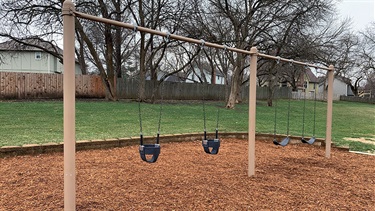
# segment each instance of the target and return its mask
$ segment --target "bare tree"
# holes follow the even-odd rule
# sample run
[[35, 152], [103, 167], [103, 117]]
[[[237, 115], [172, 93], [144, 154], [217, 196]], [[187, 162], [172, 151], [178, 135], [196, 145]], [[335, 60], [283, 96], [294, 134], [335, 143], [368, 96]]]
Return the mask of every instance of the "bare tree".
[[[0, 33], [0, 37], [1, 37], [15, 41], [24, 45], [30, 45], [41, 49], [53, 55], [62, 60], [62, 55], [56, 47], [58, 40], [57, 38], [62, 34], [62, 20], [59, 15], [53, 16], [49, 16], [52, 14], [61, 14], [61, 2], [57, 0], [47, 1], [42, 1], [38, 4], [33, 4], [33, 2], [27, 1], [15, 1], [5, 0], [0, 2], [0, 23], [2, 25], [2, 29]], [[28, 42], [33, 38], [34, 42]], [[48, 48], [44, 47], [48, 45]]]
[[[293, 12], [288, 14], [281, 19], [274, 20], [281, 27], [275, 27], [273, 31], [264, 33], [266, 42], [261, 43], [264, 52], [269, 54], [286, 58], [312, 63], [321, 64], [322, 55], [331, 55], [326, 50], [332, 48], [332, 43], [336, 43], [337, 37], [342, 35], [345, 31], [347, 25], [343, 23], [336, 25], [330, 24], [334, 22], [331, 18], [333, 14], [328, 11], [331, 6], [328, 2], [313, 1], [309, 4], [300, 7]], [[270, 65], [266, 65], [258, 70], [258, 76], [259, 83], [267, 86], [269, 90], [268, 105], [272, 106], [273, 93], [277, 83], [282, 82], [287, 82], [292, 88], [292, 90], [297, 90], [297, 87], [302, 85], [297, 83], [304, 73], [304, 67], [286, 64], [281, 62], [278, 66], [274, 60]], [[330, 61], [323, 64], [332, 64]], [[265, 63], [262, 60], [260, 64]]]
[[357, 60], [357, 64], [359, 69], [360, 69], [366, 83], [365, 85], [365, 89], [370, 90], [371, 90], [373, 97], [375, 94], [375, 33], [374, 35], [375, 27], [375, 22], [372, 22], [369, 26], [365, 31], [360, 33], [361, 40], [360, 47], [357, 52], [359, 53], [359, 57]]
[[[106, 95], [107, 99], [117, 100], [116, 89], [116, 77], [121, 74], [121, 65], [124, 60], [122, 48], [122, 30], [116, 27], [114, 31], [111, 26], [76, 19], [76, 33], [78, 40], [78, 46], [76, 50], [77, 57], [84, 74], [87, 73], [90, 66], [95, 66], [99, 72], [105, 85]], [[60, 41], [62, 36], [62, 28], [61, 9], [63, 1], [59, 0], [50, 0], [52, 1], [43, 0], [39, 2], [23, 0], [17, 1], [5, 0], [0, 3], [3, 9], [0, 16], [2, 24], [6, 26], [4, 32], [0, 36], [7, 37], [20, 42], [25, 38], [35, 37], [55, 43], [55, 40]], [[126, 20], [129, 5], [118, 0], [113, 0], [85, 1], [81, 0], [76, 2], [76, 9], [91, 14], [96, 15], [100, 14], [103, 17], [121, 21]], [[61, 55], [55, 55], [61, 58]]]
[[[333, 0], [291, 0], [285, 1], [271, 0], [267, 1], [259, 0], [246, 1], [242, 0], [206, 0], [202, 1], [194, 0], [145, 0], [129, 0], [125, 1], [115, 0], [77, 0], [76, 9], [83, 12], [121, 21], [134, 22], [138, 25], [158, 30], [170, 32], [242, 49], [249, 50], [251, 46], [257, 46], [259, 50], [273, 55], [315, 62], [322, 59], [324, 64], [331, 64], [339, 58], [343, 68], [338, 65], [339, 69], [348, 69], [345, 65], [351, 65], [353, 61], [345, 60], [345, 52], [337, 51], [340, 44], [346, 43], [346, 52], [351, 52], [354, 45], [352, 36], [342, 36], [345, 27], [336, 27], [332, 29], [326, 25], [329, 21]], [[139, 66], [138, 74], [140, 83], [139, 95], [141, 100], [145, 100], [145, 80], [148, 75], [154, 83], [154, 91], [152, 95], [154, 100], [155, 91], [160, 84], [158, 72], [162, 71], [167, 72], [162, 78], [161, 82], [168, 76], [187, 69], [194, 62], [199, 51], [199, 46], [191, 47], [187, 44], [164, 40], [158, 36], [142, 33], [138, 36], [134, 36], [134, 32], [116, 27], [84, 20], [76, 19], [77, 46], [76, 53], [84, 73], [89, 72], [93, 66], [100, 74], [104, 83], [108, 99], [117, 100], [116, 79], [124, 76], [126, 67], [134, 73]], [[61, 36], [62, 29], [61, 10], [62, 0], [43, 0], [38, 2], [23, 0], [18, 1], [4, 0], [1, 3], [2, 10], [0, 14], [2, 24], [6, 26], [0, 36], [11, 38], [20, 42], [19, 37], [37, 36], [49, 41]], [[214, 77], [216, 70], [221, 71], [230, 85], [230, 91], [227, 101], [227, 108], [233, 108], [236, 102], [241, 102], [240, 95], [241, 86], [247, 83], [249, 74], [247, 70], [249, 63], [246, 55], [209, 49], [205, 49], [201, 57], [202, 63], [207, 64]], [[293, 71], [283, 71], [279, 74], [281, 66], [272, 61], [269, 65], [264, 61], [260, 60], [258, 79], [259, 84], [275, 84], [275, 80], [288, 80], [292, 85], [301, 73], [297, 68]], [[178, 66], [171, 67], [171, 61], [176, 61], [176, 55], [182, 58]], [[193, 52], [178, 55], [177, 48], [183, 48]], [[133, 50], [139, 46], [139, 55], [132, 54]], [[337, 52], [332, 54], [332, 48]]]
[[[153, 0], [143, 1], [139, 0], [132, 4], [131, 10], [132, 16], [137, 25], [140, 26], [158, 30], [165, 31], [169, 33], [173, 33], [177, 32], [180, 26], [179, 21], [185, 16], [187, 16], [186, 11], [187, 5], [184, 1], [178, 0], [179, 1], [163, 0]], [[139, 97], [141, 101], [145, 101], [145, 81], [148, 72], [150, 77], [150, 78], [154, 85], [154, 90], [158, 88], [158, 71], [166, 51], [166, 47], [170, 45], [162, 40], [164, 39], [155, 35], [142, 32], [140, 33], [139, 60]], [[154, 99], [154, 93], [152, 99], [152, 102]]]
[[[312, 1], [303, 0], [279, 1], [274, 0], [268, 1], [255, 0], [249, 1], [245, 1], [237, 0], [233, 1], [219, 0], [208, 0], [195, 3], [198, 12], [193, 15], [195, 19], [193, 25], [188, 28], [190, 33], [195, 33], [195, 37], [200, 37], [206, 40], [246, 50], [249, 50], [251, 46], [257, 46], [260, 51], [272, 51], [275, 55], [284, 56], [291, 52], [286, 46], [293, 44], [296, 39], [292, 39], [292, 35], [297, 33], [301, 34], [305, 29], [312, 26], [314, 22], [324, 17], [325, 12], [329, 15], [328, 12], [331, 6], [331, 1], [316, 0]], [[245, 84], [247, 81], [248, 74], [245, 70], [248, 65], [248, 60], [245, 55], [239, 54], [227, 54], [228, 59], [231, 63], [232, 68], [231, 72], [230, 93], [227, 100], [227, 108], [233, 108], [236, 102], [241, 101], [239, 93], [241, 85]], [[294, 50], [299, 48], [294, 43]], [[306, 52], [299, 52], [300, 55]]]

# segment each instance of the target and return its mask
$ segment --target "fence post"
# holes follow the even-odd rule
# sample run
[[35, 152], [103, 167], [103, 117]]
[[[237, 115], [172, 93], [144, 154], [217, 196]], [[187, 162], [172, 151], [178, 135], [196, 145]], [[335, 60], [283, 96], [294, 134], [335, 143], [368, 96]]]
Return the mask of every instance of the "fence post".
[[331, 141], [332, 121], [332, 117], [333, 97], [333, 92], [334, 72], [334, 66], [330, 64], [329, 69], [331, 69], [327, 72], [328, 78], [327, 98], [327, 108], [326, 127], [326, 147], [325, 145], [326, 153], [326, 158], [330, 158], [331, 146]]
[[64, 130], [64, 210], [76, 210], [76, 183], [75, 160], [75, 88], [75, 50], [74, 52], [75, 34], [74, 17], [71, 12], [71, 9], [74, 9], [74, 3], [70, 0], [64, 0], [62, 11], [63, 19], [63, 86], [64, 124], [63, 122]]
[[251, 176], [255, 174], [255, 138], [256, 116], [256, 90], [257, 62], [257, 54], [258, 52], [256, 47], [252, 47], [250, 51], [250, 70], [249, 91], [249, 115], [248, 119], [249, 123], [248, 128], [248, 162], [248, 176]]

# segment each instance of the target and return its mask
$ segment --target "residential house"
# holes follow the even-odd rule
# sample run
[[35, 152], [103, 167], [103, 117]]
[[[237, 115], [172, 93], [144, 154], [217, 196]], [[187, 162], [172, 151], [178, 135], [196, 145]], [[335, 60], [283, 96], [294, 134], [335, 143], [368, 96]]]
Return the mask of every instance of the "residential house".
[[297, 84], [297, 88], [299, 92], [306, 92], [306, 96], [309, 98], [313, 98], [315, 94], [318, 94], [319, 92], [318, 88], [319, 82], [318, 78], [315, 75], [311, 70], [310, 68], [305, 68], [305, 72], [299, 77], [296, 84]]
[[[63, 73], [63, 67], [62, 62], [60, 58], [62, 54], [62, 49], [50, 43], [37, 38], [31, 38], [29, 39], [23, 39], [21, 43], [12, 40], [0, 43], [0, 71], [5, 72], [17, 72], [40, 73]], [[76, 74], [82, 74], [78, 63], [76, 63], [75, 70]], [[40, 46], [40, 48], [35, 46]]]
[[172, 82], [183, 82], [185, 81], [185, 77], [184, 77], [179, 74], [173, 74], [175, 75], [171, 75], [166, 78], [165, 81]]
[[[188, 72], [185, 83], [193, 83], [200, 82], [204, 81], [204, 77], [206, 79], [207, 83], [211, 84], [211, 81], [212, 75], [211, 71], [204, 69], [194, 68], [194, 69]], [[224, 76], [220, 71], [216, 70], [214, 73], [214, 84], [219, 84], [223, 85], [225, 84], [225, 80]]]
[[[185, 74], [183, 73], [175, 73], [175, 74], [168, 76], [164, 79], [164, 81], [173, 82], [184, 82], [186, 78]], [[168, 74], [169, 73], [163, 72], [162, 71], [157, 73], [157, 80], [160, 81], [164, 76]], [[150, 74], [148, 74], [146, 75], [146, 79], [147, 81], [151, 80], [151, 78]]]
[[[310, 68], [306, 68], [304, 72], [298, 76], [297, 80], [295, 82], [296, 90], [293, 94], [293, 98], [296, 99], [301, 99], [305, 97], [309, 99], [314, 99], [315, 95], [315, 94], [319, 94], [318, 86], [319, 84], [319, 80], [311, 70]], [[281, 87], [291, 87], [292, 85], [286, 80], [279, 82], [278, 86]], [[268, 81], [264, 81], [262, 86], [268, 86]], [[263, 81], [264, 79], [268, 76], [263, 76]]]
[[[334, 78], [333, 87], [333, 97], [335, 100], [339, 100], [340, 96], [352, 96], [354, 95], [349, 85], [350, 81], [350, 79], [343, 77], [339, 76], [335, 76]], [[327, 78], [324, 78], [319, 84], [319, 93], [324, 93], [327, 89], [328, 85]]]

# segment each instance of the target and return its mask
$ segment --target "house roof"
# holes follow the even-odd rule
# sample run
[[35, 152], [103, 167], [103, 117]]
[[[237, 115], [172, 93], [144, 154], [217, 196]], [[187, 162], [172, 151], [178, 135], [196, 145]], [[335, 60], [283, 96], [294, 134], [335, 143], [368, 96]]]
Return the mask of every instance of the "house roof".
[[306, 71], [305, 72], [307, 76], [308, 77], [310, 82], [313, 83], [319, 83], [319, 81], [317, 77], [315, 75], [311, 70], [310, 68], [306, 68]]
[[[164, 80], [164, 81], [175, 82], [182, 82], [186, 80], [186, 76], [183, 72], [179, 72], [177, 73], [172, 74], [174, 75], [167, 76]], [[162, 71], [158, 72], [157, 80], [162, 80], [160, 79], [169, 73], [167, 72], [165, 72]], [[151, 80], [151, 76], [150, 73], [147, 73], [146, 76], [146, 80]]]
[[338, 75], [334, 77], [339, 80], [340, 80], [345, 83], [348, 84], [352, 83], [351, 82], [351, 79]]
[[0, 44], [0, 51], [38, 51], [42, 50], [56, 53], [61, 55], [63, 54], [63, 50], [56, 45], [48, 41], [46, 41], [40, 38], [32, 37], [33, 38], [28, 38], [13, 40], [9, 40]]
[[[196, 73], [201, 69], [206, 73], [204, 74], [211, 75], [211, 70], [203, 68], [195, 67], [194, 70]], [[220, 71], [217, 69], [215, 71], [215, 75], [217, 76], [224, 77], [224, 74]], [[187, 72], [189, 73], [193, 71], [192, 69]]]
[[[351, 79], [338, 75], [333, 77], [335, 78], [333, 79], [336, 79], [346, 84], [350, 84], [351, 83]], [[325, 84], [327, 79], [327, 77], [326, 76], [322, 76], [318, 78], [320, 84]]]
[[325, 81], [326, 80], [326, 76], [319, 76], [317, 79], [319, 83], [321, 83]]
[[177, 75], [170, 75], [172, 76], [168, 76], [165, 81], [172, 82], [182, 82], [186, 80], [186, 78], [183, 78]]

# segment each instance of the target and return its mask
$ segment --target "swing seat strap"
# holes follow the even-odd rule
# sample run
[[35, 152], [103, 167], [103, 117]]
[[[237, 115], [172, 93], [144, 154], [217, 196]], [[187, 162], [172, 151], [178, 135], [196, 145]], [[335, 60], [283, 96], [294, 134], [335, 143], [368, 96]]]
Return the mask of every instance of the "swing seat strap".
[[220, 144], [220, 140], [218, 139], [208, 140], [204, 139], [202, 142], [202, 146], [203, 146], [205, 152], [209, 154], [217, 154], [219, 152]]
[[[145, 161], [149, 163], [153, 163], [156, 162], [160, 153], [160, 145], [158, 144], [151, 144], [147, 145], [140, 145], [139, 150], [140, 155], [143, 161]], [[146, 155], [152, 155], [152, 158], [148, 159], [147, 160]]]
[[316, 137], [313, 137], [307, 141], [306, 140], [302, 140], [303, 144], [304, 143], [310, 144], [310, 145], [314, 143], [316, 139], [314, 138]]
[[274, 138], [273, 142], [275, 145], [279, 145], [284, 147], [284, 146], [288, 145], [288, 144], [290, 140], [289, 136], [288, 136], [285, 138], [280, 142], [279, 142], [275, 139]]

